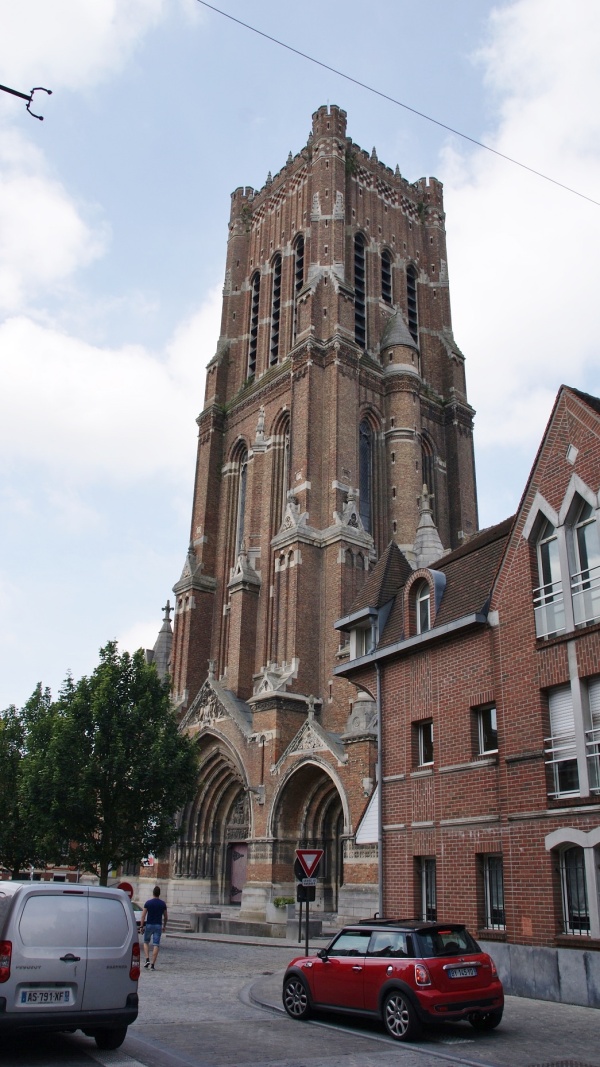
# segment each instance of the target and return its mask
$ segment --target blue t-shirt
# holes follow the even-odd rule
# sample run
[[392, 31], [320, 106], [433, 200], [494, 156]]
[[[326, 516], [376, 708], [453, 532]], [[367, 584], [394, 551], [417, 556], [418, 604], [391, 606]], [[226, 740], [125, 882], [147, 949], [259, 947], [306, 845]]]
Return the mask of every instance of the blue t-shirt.
[[166, 904], [161, 898], [153, 897], [146, 902], [144, 906], [147, 912], [146, 919], [146, 924], [153, 925], [162, 925], [163, 914], [166, 910]]

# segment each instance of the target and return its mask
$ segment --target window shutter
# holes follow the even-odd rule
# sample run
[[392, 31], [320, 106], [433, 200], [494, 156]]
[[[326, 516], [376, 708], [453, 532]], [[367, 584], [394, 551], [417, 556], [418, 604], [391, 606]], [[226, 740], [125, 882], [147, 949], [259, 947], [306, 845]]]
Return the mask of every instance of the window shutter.
[[548, 696], [551, 731], [552, 737], [563, 736], [572, 736], [574, 732], [574, 716], [571, 689], [570, 685], [564, 685], [550, 691]]

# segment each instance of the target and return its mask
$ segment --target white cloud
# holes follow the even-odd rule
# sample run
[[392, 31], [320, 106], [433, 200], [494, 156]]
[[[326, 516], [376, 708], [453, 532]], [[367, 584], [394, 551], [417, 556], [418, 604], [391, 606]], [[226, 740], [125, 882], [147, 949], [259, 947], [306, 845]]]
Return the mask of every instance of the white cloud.
[[0, 309], [9, 312], [24, 308], [31, 297], [39, 297], [40, 291], [59, 284], [103, 253], [107, 238], [106, 228], [97, 227], [94, 231], [85, 223], [60, 182], [48, 175], [42, 153], [18, 133], [5, 129], [0, 140], [0, 230], [2, 237], [0, 248]]
[[[450, 243], [450, 265], [455, 333], [466, 355], [470, 399], [478, 410], [477, 440], [480, 447], [514, 444], [531, 445], [542, 433], [559, 383], [579, 385], [597, 370], [597, 248], [600, 241], [600, 209], [498, 158], [481, 151], [457, 158], [455, 149], [446, 153], [446, 202]], [[488, 79], [499, 99], [500, 122], [495, 136], [482, 138], [502, 152], [594, 197], [600, 187], [600, 145], [597, 100], [600, 94], [600, 7], [576, 0], [566, 18], [564, 5], [555, 0], [520, 0], [496, 11], [491, 24], [492, 36], [482, 56]]]
[[79, 89], [91, 86], [122, 66], [145, 33], [159, 23], [167, 8], [166, 0], [57, 0], [30, 0], [26, 3], [2, 0], [2, 34], [0, 38], [0, 64], [2, 82], [27, 93], [34, 85], [42, 85], [55, 91], [60, 87]]
[[188, 478], [190, 458], [195, 446], [193, 420], [203, 405], [204, 367], [214, 353], [220, 320], [220, 292], [216, 287], [194, 315], [179, 327], [163, 355], [131, 344], [117, 349], [100, 348], [51, 327], [41, 325], [24, 316], [13, 317], [0, 326], [0, 363], [4, 383], [0, 398], [0, 446], [6, 463], [26, 462], [42, 468], [62, 491], [55, 499], [60, 513], [75, 506], [62, 487], [98, 483], [115, 486], [143, 482], [164, 474], [176, 481]]

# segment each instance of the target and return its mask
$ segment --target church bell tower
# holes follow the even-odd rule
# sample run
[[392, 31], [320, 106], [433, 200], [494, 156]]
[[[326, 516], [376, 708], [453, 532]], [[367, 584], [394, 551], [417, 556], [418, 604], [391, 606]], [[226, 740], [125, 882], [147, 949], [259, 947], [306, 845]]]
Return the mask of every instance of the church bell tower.
[[[366, 905], [376, 879], [376, 854], [356, 844], [356, 832], [373, 791], [377, 744], [372, 700], [364, 693], [359, 715], [352, 704], [354, 689], [331, 673], [346, 653], [333, 623], [348, 613], [369, 572], [392, 540], [413, 565], [422, 497], [444, 550], [453, 549], [478, 529], [472, 431], [474, 414], [467, 400], [463, 357], [452, 334], [442, 184], [433, 178], [410, 182], [347, 137], [345, 111], [325, 105], [315, 112], [307, 144], [258, 190], [240, 186], [232, 195], [221, 331], [214, 357], [208, 366], [204, 407], [198, 417], [198, 452], [189, 549], [177, 584], [172, 667], [173, 696], [184, 728], [200, 737], [200, 795], [183, 818], [190, 821], [174, 863], [177, 876], [193, 880], [197, 899], [241, 902], [246, 913], [262, 914], [272, 888], [289, 884], [295, 846], [325, 843], [324, 905], [352, 915], [355, 899]], [[227, 856], [246, 845], [244, 877]], [[202, 826], [192, 811], [209, 811]]]

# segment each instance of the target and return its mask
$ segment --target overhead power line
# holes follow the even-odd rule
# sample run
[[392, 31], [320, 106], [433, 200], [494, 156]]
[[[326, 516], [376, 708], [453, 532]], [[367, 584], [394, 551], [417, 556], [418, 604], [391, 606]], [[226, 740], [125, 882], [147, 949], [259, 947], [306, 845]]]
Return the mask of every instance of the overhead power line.
[[273, 43], [330, 72], [390, 102], [476, 146], [572, 194], [600, 207], [600, 202], [532, 167], [527, 165], [472, 137], [436, 119], [334, 67], [276, 38], [204, 0], [196, 0], [203, 6]]

